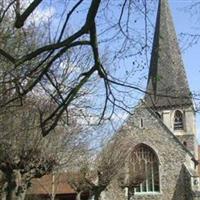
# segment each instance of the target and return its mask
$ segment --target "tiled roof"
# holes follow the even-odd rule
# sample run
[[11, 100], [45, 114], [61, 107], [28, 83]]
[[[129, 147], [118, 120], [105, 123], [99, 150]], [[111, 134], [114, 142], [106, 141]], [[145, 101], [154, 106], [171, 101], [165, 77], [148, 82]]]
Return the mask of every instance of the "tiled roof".
[[191, 96], [183, 64], [179, 47], [176, 36], [175, 29], [173, 24], [168, 2], [167, 0], [160, 0], [158, 10], [155, 32], [153, 45], [151, 59], [148, 81], [147, 86], [147, 93], [149, 93], [145, 95], [145, 100], [147, 104], [151, 107], [157, 107], [155, 108], [166, 107], [178, 106], [187, 105], [192, 105]]
[[[39, 179], [33, 179], [31, 186], [28, 191], [28, 194], [41, 195], [47, 195], [52, 193], [53, 191], [53, 176], [51, 173], [50, 175], [46, 175]], [[67, 182], [67, 174], [63, 173], [57, 173], [59, 174], [55, 174], [54, 183], [54, 193], [57, 194], [68, 194], [75, 193], [75, 191], [71, 188]]]

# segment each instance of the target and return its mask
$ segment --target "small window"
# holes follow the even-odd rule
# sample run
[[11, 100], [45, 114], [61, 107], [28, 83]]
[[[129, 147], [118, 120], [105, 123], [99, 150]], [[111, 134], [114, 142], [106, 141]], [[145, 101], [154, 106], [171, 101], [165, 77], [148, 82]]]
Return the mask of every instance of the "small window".
[[155, 112], [159, 119], [160, 118], [161, 119], [162, 118], [160, 113], [159, 112]]
[[174, 130], [183, 130], [183, 115], [181, 111], [177, 110], [176, 112], [175, 110], [174, 119]]
[[144, 127], [144, 123], [142, 117], [140, 120], [140, 128], [143, 128]]

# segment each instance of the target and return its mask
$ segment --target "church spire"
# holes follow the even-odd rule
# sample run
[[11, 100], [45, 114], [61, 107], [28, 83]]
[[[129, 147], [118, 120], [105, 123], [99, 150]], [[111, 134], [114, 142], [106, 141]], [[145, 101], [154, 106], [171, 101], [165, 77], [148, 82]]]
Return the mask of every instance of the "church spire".
[[177, 107], [185, 105], [192, 105], [192, 102], [189, 88], [183, 64], [176, 36], [175, 29], [173, 24], [168, 2], [167, 0], [159, 0], [159, 4], [153, 44], [149, 73], [147, 87], [147, 93], [145, 96], [145, 100], [148, 106], [157, 108], [170, 107]]

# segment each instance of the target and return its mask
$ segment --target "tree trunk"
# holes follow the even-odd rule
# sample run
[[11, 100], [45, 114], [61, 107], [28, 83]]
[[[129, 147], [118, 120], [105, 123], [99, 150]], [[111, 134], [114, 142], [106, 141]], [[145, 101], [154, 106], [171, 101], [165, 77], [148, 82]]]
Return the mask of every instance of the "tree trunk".
[[81, 200], [81, 196], [82, 192], [81, 190], [80, 192], [78, 192], [76, 196], [76, 200]]
[[21, 190], [20, 188], [20, 193], [17, 188], [18, 187], [13, 188], [13, 187], [10, 186], [12, 185], [7, 184], [7, 187], [4, 187], [2, 191], [1, 198], [1, 200], [24, 200], [25, 198], [26, 191], [25, 190]]
[[4, 183], [1, 190], [1, 200], [6, 200], [7, 193], [6, 192], [7, 187], [7, 183]]
[[88, 200], [94, 200], [94, 195], [90, 196], [89, 195]]
[[94, 195], [94, 200], [100, 200], [100, 194], [102, 193], [96, 192]]
[[130, 188], [132, 189], [128, 188], [128, 192], [127, 199], [129, 200], [134, 197], [134, 189]]
[[52, 185], [51, 196], [51, 200], [55, 200], [55, 175], [53, 172], [52, 177]]
[[23, 200], [25, 199], [26, 189], [27, 188], [26, 184], [22, 183], [21, 178], [21, 174], [18, 173], [20, 172], [13, 171], [13, 172], [6, 174], [5, 173], [6, 181], [4, 184], [2, 189], [1, 200]]

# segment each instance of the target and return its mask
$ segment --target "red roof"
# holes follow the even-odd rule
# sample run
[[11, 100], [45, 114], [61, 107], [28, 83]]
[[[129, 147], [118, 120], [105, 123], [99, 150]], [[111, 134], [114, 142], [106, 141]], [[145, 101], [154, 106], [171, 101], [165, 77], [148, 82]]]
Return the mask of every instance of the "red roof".
[[38, 179], [34, 179], [32, 180], [32, 184], [28, 191], [28, 194], [41, 195], [46, 195], [54, 193], [55, 194], [71, 194], [76, 192], [70, 187], [70, 186], [67, 182], [67, 175], [64, 173], [58, 173], [60, 174], [56, 174], [55, 173], [54, 178], [52, 174], [43, 176], [42, 178]]

